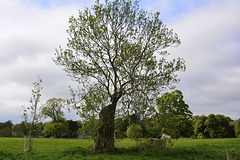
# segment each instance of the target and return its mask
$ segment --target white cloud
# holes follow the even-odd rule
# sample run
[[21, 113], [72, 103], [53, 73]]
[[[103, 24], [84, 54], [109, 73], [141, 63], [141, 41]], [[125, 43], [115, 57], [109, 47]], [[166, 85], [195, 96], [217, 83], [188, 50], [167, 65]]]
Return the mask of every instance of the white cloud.
[[[194, 114], [200, 114], [219, 113], [228, 115], [234, 118], [239, 118], [240, 95], [240, 45], [240, 21], [239, 17], [240, 13], [238, 6], [240, 6], [240, 1], [234, 0], [221, 0], [203, 1], [189, 0], [179, 1], [175, 0], [165, 1], [152, 0], [150, 1], [140, 1], [140, 6], [156, 11], [160, 11], [165, 18], [163, 21], [167, 22], [167, 26], [178, 33], [182, 43], [178, 48], [170, 49], [174, 57], [177, 56], [183, 57], [186, 61], [187, 71], [180, 75], [181, 81], [178, 87], [182, 90], [186, 100]], [[47, 5], [45, 1], [41, 1], [41, 6], [39, 6], [40, 1], [22, 0], [9, 0], [5, 1], [0, 1], [0, 73], [0, 121], [13, 120], [15, 123], [21, 121], [21, 105], [28, 105], [29, 100], [31, 95], [32, 83], [37, 80], [39, 74], [43, 80], [42, 104], [49, 98], [56, 97], [65, 98], [69, 97], [68, 86], [73, 84], [70, 78], [66, 76], [66, 73], [53, 63], [52, 58], [56, 48], [61, 45], [65, 48], [67, 41], [67, 35], [65, 31], [68, 27], [68, 18], [73, 14], [77, 15], [77, 11], [90, 2], [93, 4], [93, 0], [81, 2], [73, 0], [66, 5], [66, 1], [51, 0]]]
[[44, 85], [42, 101], [43, 104], [48, 98], [57, 97], [65, 98], [69, 97], [68, 85], [72, 84], [71, 79], [64, 73], [60, 67], [56, 66], [52, 60], [55, 50], [59, 45], [66, 46], [67, 40], [66, 30], [68, 27], [68, 21], [69, 17], [76, 13], [81, 6], [71, 6], [71, 5], [52, 8], [43, 8], [33, 5], [27, 1], [21, 1], [9, 0], [9, 1], [0, 1], [0, 35], [4, 35], [0, 37], [0, 73], [1, 77], [0, 82], [0, 88], [1, 92], [0, 97], [1, 104], [0, 121], [8, 120], [5, 115], [10, 112], [13, 116], [8, 116], [11, 120], [19, 122], [21, 119], [21, 114], [19, 113], [21, 109], [21, 105], [27, 105], [31, 96], [32, 83], [37, 80], [39, 74], [43, 80], [43, 87]]
[[39, 53], [40, 52], [53, 52], [52, 46], [58, 44], [62, 42], [66, 43], [66, 38], [63, 34], [67, 28], [68, 23], [68, 19], [73, 13], [78, 10], [74, 7], [66, 7], [46, 10], [42, 10], [39, 8], [27, 8], [22, 4], [15, 4], [15, 7], [8, 8], [7, 13], [6, 13], [0, 17], [6, 17], [0, 19], [1, 24], [0, 29], [1, 36], [0, 41], [2, 42], [0, 48], [1, 55], [0, 59], [1, 63], [7, 63], [14, 60], [20, 56], [29, 57]]
[[[211, 5], [200, 9], [192, 10], [180, 17], [172, 23], [172, 27], [179, 35], [182, 41], [182, 45], [178, 48], [171, 51], [176, 52], [181, 56], [185, 58], [187, 67], [187, 72], [180, 75], [182, 80], [179, 86], [183, 91], [186, 99], [189, 103], [190, 107], [195, 114], [201, 114], [218, 113], [230, 115], [235, 118], [239, 116], [239, 112], [240, 100], [238, 95], [240, 95], [240, 74], [238, 70], [240, 69], [240, 49], [239, 45], [240, 41], [239, 37], [240, 35], [240, 20], [238, 16], [240, 13], [238, 6], [240, 6], [240, 1], [212, 1]], [[238, 112], [230, 112], [234, 110], [238, 110]]]

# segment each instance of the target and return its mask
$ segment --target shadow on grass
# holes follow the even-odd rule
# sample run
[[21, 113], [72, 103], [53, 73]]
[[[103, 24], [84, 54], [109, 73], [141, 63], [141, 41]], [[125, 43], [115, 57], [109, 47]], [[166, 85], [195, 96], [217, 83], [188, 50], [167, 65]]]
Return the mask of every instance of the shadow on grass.
[[[64, 156], [69, 155], [81, 155], [83, 156], [103, 154], [102, 152], [98, 151], [91, 151], [86, 148], [80, 147], [72, 147], [74, 148], [70, 148], [62, 152], [63, 157]], [[139, 153], [139, 149], [138, 151], [137, 147], [133, 147], [129, 148], [116, 148], [114, 152], [112, 152], [106, 153], [110, 155], [116, 154], [120, 154], [133, 153]]]
[[118, 159], [120, 159], [120, 157], [125, 157], [127, 156], [136, 157], [132, 159], [159, 159], [170, 160], [174, 159], [181, 160], [194, 160], [214, 160], [216, 159], [221, 160], [221, 159], [225, 160], [227, 158], [226, 157], [225, 153], [221, 154], [219, 154], [208, 152], [201, 150], [188, 149], [180, 148], [175, 149], [171, 148], [166, 148], [165, 150], [153, 148], [146, 151], [144, 157], [142, 157], [140, 152], [137, 147], [123, 148], [118, 148], [113, 152], [109, 152], [111, 153], [104, 154], [98, 151], [89, 151], [88, 149], [80, 147], [73, 147], [75, 148], [70, 148], [62, 152], [61, 157], [66, 157], [64, 158], [70, 157], [74, 158], [89, 159], [91, 156], [91, 159], [99, 159], [99, 157], [104, 156], [104, 157], [100, 159], [108, 159], [107, 157], [111, 156], [112, 158], [114, 157]]
[[98, 151], [90, 151], [86, 148], [80, 147], [73, 147], [75, 148], [70, 148], [62, 152], [62, 156], [73, 155], [79, 155], [86, 156], [100, 154], [102, 153]]
[[153, 149], [149, 150], [148, 155], [151, 155], [151, 158], [155, 158], [160, 157], [167, 160], [173, 159], [182, 160], [217, 160], [225, 160], [226, 158], [226, 154], [224, 153], [215, 153], [210, 151], [204, 150], [192, 149], [176, 148], [178, 149], [170, 148], [172, 149], [166, 148], [168, 149], [162, 150]]
[[115, 148], [117, 149], [113, 152], [110, 152], [105, 154], [99, 151], [91, 151], [86, 148], [78, 147], [72, 147], [74, 148], [70, 148], [62, 152], [60, 156], [63, 158], [64, 157], [68, 159], [70, 159], [67, 157], [71, 157], [71, 159], [78, 159], [76, 158], [85, 159], [105, 159], [110, 156], [117, 157], [125, 156], [125, 157], [129, 155], [130, 156], [134, 156], [138, 157], [140, 154], [139, 150], [135, 147], [127, 148]]

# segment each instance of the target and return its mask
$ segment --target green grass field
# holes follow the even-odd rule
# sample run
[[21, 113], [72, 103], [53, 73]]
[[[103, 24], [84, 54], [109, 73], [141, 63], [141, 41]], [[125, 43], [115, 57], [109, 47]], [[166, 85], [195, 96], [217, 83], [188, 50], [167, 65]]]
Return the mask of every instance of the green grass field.
[[94, 152], [87, 149], [94, 145], [92, 140], [80, 139], [33, 139], [33, 151], [31, 152], [24, 153], [24, 138], [0, 138], [0, 160], [115, 160], [119, 160], [123, 159], [130, 160], [148, 160], [150, 159], [155, 160], [159, 159], [166, 160], [226, 160], [227, 156], [226, 155], [227, 151], [231, 151], [233, 156], [233, 160], [240, 159], [240, 139], [234, 138], [236, 139], [182, 139], [174, 140], [172, 146], [168, 145], [165, 150], [151, 149], [147, 151], [144, 157], [142, 157], [135, 147], [135, 141], [127, 139], [116, 142], [117, 151], [115, 153], [103, 154], [99, 152]]

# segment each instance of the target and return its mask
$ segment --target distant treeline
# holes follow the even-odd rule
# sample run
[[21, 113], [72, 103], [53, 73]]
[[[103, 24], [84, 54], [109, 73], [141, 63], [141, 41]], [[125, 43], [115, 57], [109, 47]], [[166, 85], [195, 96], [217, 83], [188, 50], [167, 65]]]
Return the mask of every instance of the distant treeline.
[[207, 116], [204, 115], [200, 116], [194, 116], [193, 118], [194, 136], [197, 138], [230, 138], [239, 137], [240, 131], [240, 119], [234, 121], [229, 117], [222, 115], [217, 115], [211, 114]]
[[[186, 122], [179, 122], [172, 125], [177, 128], [178, 134], [177, 138], [181, 137], [186, 138], [232, 138], [239, 137], [240, 131], [240, 119], [236, 120], [233, 120], [229, 117], [222, 115], [218, 115], [211, 114], [207, 116], [203, 115], [199, 116], [194, 116]], [[75, 138], [79, 138], [79, 135], [83, 135], [83, 133], [89, 135], [94, 135], [94, 127], [92, 122], [88, 121], [75, 121], [69, 120], [59, 123], [52, 123], [54, 122], [43, 123], [41, 122], [36, 125], [34, 131], [35, 137], [40, 137]], [[154, 129], [154, 123], [147, 118], [141, 120], [134, 114], [127, 117], [121, 118], [117, 118], [115, 121], [115, 138], [126, 138], [126, 132], [129, 125], [134, 124], [132, 123], [141, 125], [142, 129], [142, 133], [143, 137], [160, 138], [164, 132], [166, 130], [169, 128], [165, 128], [161, 133], [158, 129]], [[28, 129], [26, 124], [24, 121], [19, 124], [14, 125], [10, 120], [0, 124], [0, 137], [22, 137], [28, 134]], [[97, 128], [97, 123], [95, 123], [95, 128]], [[175, 132], [174, 130], [170, 130], [170, 132]]]
[[[48, 137], [52, 136], [66, 138], [77, 138], [78, 136], [79, 129], [81, 128], [81, 121], [75, 121], [69, 120], [56, 124], [65, 124], [63, 125], [56, 125], [55, 123], [51, 122], [43, 123], [41, 122], [36, 124], [36, 126], [34, 126], [34, 137]], [[27, 124], [26, 126], [26, 122], [23, 121], [19, 124], [14, 125], [10, 120], [4, 123], [0, 123], [0, 137], [23, 137], [26, 135], [28, 135], [29, 129]], [[56, 128], [52, 129], [54, 128], [50, 128], [49, 132], [53, 132], [53, 135], [44, 135], [44, 128], [46, 132], [46, 126], [50, 126], [48, 125], [50, 124]], [[59, 128], [59, 126], [64, 126], [64, 128]], [[62, 135], [58, 136], [58, 132]]]
[[[157, 122], [153, 123], [149, 123], [149, 118], [144, 119], [139, 121], [136, 119], [138, 118], [133, 115], [131, 116], [130, 121], [136, 123], [140, 124], [142, 128], [143, 137], [161, 138], [162, 134], [167, 134], [172, 136], [172, 138], [232, 138], [239, 137], [240, 133], [240, 119], [236, 120], [233, 120], [229, 117], [222, 115], [216, 114], [218, 115], [211, 114], [207, 116], [203, 115], [200, 115], [202, 116], [197, 115], [187, 120], [186, 119], [184, 120], [180, 119], [176, 122], [175, 120], [174, 124], [169, 124], [164, 127], [166, 128], [162, 128], [161, 133], [158, 129], [154, 128], [159, 125], [153, 125], [160, 122], [155, 121]], [[126, 119], [116, 119], [117, 123], [116, 122], [115, 128], [120, 136], [126, 137], [125, 135], [129, 122], [129, 120], [125, 118]], [[178, 132], [176, 133], [173, 132]], [[178, 135], [176, 136], [173, 135]]]

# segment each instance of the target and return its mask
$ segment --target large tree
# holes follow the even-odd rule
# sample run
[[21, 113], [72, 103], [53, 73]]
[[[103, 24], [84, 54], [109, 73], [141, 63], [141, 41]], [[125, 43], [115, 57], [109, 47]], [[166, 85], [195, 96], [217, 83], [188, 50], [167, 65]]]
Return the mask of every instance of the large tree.
[[[114, 122], [115, 112], [117, 107], [128, 108], [133, 108], [142, 105], [147, 112], [154, 104], [155, 97], [166, 87], [172, 87], [174, 82], [178, 82], [175, 72], [181, 70], [185, 70], [184, 61], [180, 58], [169, 60], [163, 57], [169, 53], [164, 49], [170, 46], [176, 46], [180, 44], [179, 38], [172, 30], [167, 28], [159, 17], [160, 13], [147, 12], [139, 8], [138, 0], [134, 2], [127, 0], [115, 0], [111, 2], [106, 0], [104, 4], [100, 4], [99, 0], [90, 8], [87, 8], [83, 11], [79, 11], [78, 17], [72, 16], [69, 21], [70, 26], [67, 32], [69, 34], [68, 43], [68, 48], [64, 50], [61, 47], [56, 50], [54, 61], [58, 65], [64, 66], [64, 70], [84, 88], [73, 94], [73, 100], [77, 102], [77, 97], [80, 98], [76, 106], [82, 107], [82, 103], [88, 102], [89, 109], [95, 111], [99, 114], [99, 124], [97, 136], [95, 139], [94, 149], [105, 152], [114, 150]], [[97, 101], [97, 105], [90, 105], [95, 103]], [[90, 100], [92, 96], [94, 99]]]

